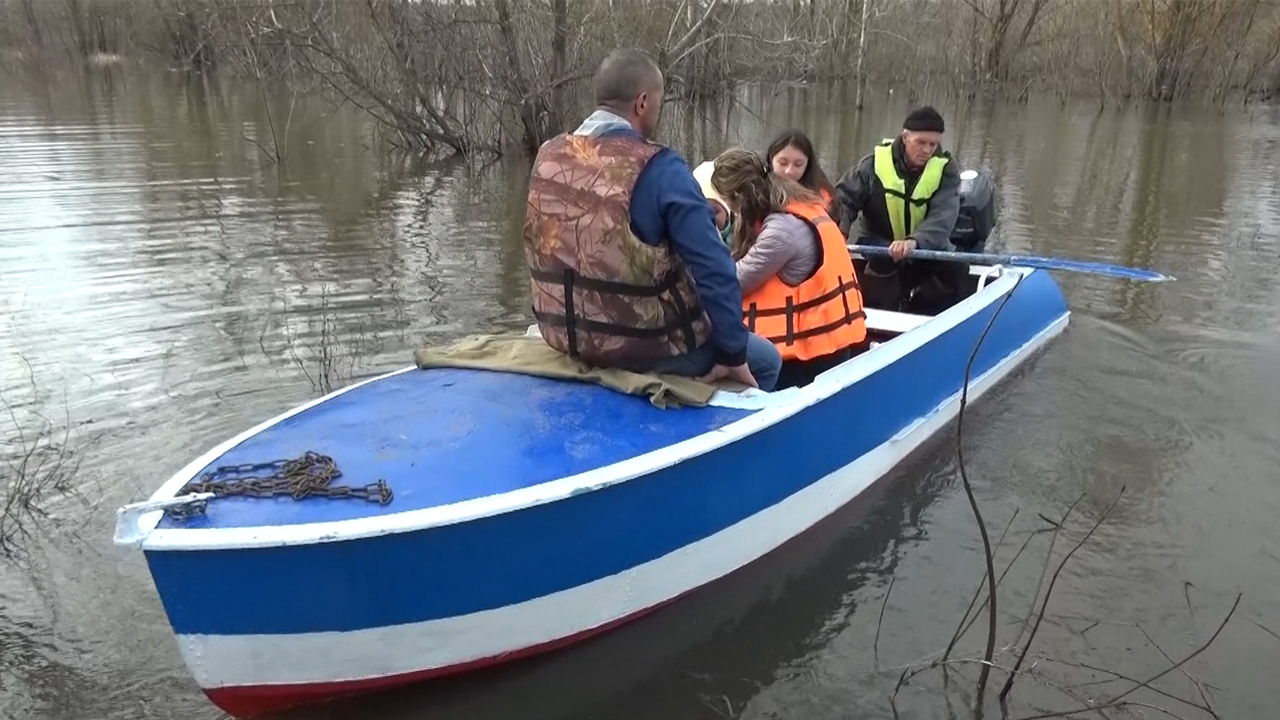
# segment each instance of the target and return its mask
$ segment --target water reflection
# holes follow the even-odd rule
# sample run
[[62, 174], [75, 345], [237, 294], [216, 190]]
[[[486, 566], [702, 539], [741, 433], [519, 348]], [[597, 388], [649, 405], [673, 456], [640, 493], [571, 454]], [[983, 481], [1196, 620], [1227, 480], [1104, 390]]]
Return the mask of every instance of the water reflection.
[[[215, 717], [183, 669], [145, 568], [139, 560], [104, 561], [114, 506], [143, 497], [192, 455], [315, 394], [307, 350], [326, 337], [361, 352], [338, 382], [407, 364], [415, 346], [469, 332], [521, 327], [529, 321], [522, 234], [528, 164], [514, 161], [478, 171], [462, 162], [427, 163], [370, 151], [374, 131], [360, 114], [274, 88], [261, 89], [223, 77], [115, 68], [0, 84], [0, 391], [28, 409], [68, 397], [71, 422], [99, 441], [83, 461], [101, 496], [80, 546], [55, 533], [35, 571], [0, 573], [0, 644], [0, 716]], [[977, 409], [968, 431], [973, 475], [993, 518], [1055, 513], [1086, 490], [1093, 513], [1126, 484], [1130, 499], [1079, 560], [1063, 612], [1153, 618], [1154, 628], [1182, 637], [1183, 580], [1207, 589], [1245, 589], [1247, 612], [1280, 627], [1280, 551], [1279, 422], [1277, 279], [1280, 263], [1280, 108], [1117, 107], [1033, 97], [1023, 104], [979, 96], [968, 100], [930, 99], [947, 118], [946, 144], [962, 165], [991, 171], [1000, 186], [1002, 214], [992, 248], [1147, 265], [1179, 277], [1176, 283], [1152, 287], [1065, 273], [1057, 277], [1074, 309], [1071, 329], [1048, 353]], [[880, 705], [865, 659], [888, 575], [897, 578], [880, 648], [893, 662], [935, 650], [972, 592], [976, 539], [965, 503], [954, 491], [950, 440], [940, 439], [871, 499], [757, 568], [587, 648], [439, 691], [412, 690], [370, 703], [395, 717], [525, 710], [554, 716], [693, 717], [713, 714], [700, 695], [753, 716], [838, 717]], [[908, 99], [871, 90], [860, 112], [849, 87], [757, 86], [722, 101], [670, 106], [661, 137], [695, 163], [732, 144], [762, 150], [778, 131], [796, 125], [809, 131], [833, 180], [900, 125]], [[1198, 670], [1225, 688], [1223, 716], [1256, 717], [1278, 649], [1242, 632]], [[284, 118], [283, 163], [259, 149]], [[1036, 582], [1010, 577], [1009, 592], [1022, 603]], [[920, 707], [920, 717], [941, 717], [939, 707]]]

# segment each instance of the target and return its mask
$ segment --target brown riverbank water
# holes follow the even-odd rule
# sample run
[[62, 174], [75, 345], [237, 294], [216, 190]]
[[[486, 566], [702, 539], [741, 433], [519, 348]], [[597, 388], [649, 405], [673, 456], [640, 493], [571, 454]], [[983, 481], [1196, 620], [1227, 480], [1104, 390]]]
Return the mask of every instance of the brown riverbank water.
[[[24, 564], [0, 565], [0, 718], [220, 718], [188, 676], [141, 558], [111, 548], [114, 508], [144, 498], [174, 471], [218, 441], [315, 395], [318, 345], [336, 341], [343, 359], [329, 371], [336, 383], [408, 364], [418, 344], [527, 323], [526, 278], [520, 244], [524, 169], [517, 162], [475, 174], [459, 163], [409, 165], [380, 156], [361, 115], [297, 98], [280, 167], [269, 162], [252, 141], [272, 142], [258, 88], [228, 80], [117, 68], [45, 81], [0, 77], [0, 391], [28, 429], [35, 406], [56, 425], [70, 419], [81, 454], [80, 486], [94, 504], [57, 499]], [[1125, 500], [1061, 575], [1033, 655], [1103, 666], [1144, 679], [1169, 665], [1132, 624], [1137, 623], [1177, 659], [1208, 638], [1239, 591], [1245, 594], [1237, 615], [1212, 648], [1183, 668], [1213, 686], [1205, 691], [1224, 718], [1275, 718], [1274, 684], [1280, 649], [1280, 615], [1280, 108], [1111, 107], [1033, 99], [1028, 105], [935, 102], [947, 117], [946, 144], [966, 166], [988, 168], [1002, 187], [1002, 215], [994, 248], [1148, 266], [1177, 276], [1176, 282], [1150, 287], [1079, 275], [1057, 275], [1073, 309], [1072, 327], [1046, 354], [973, 409], [965, 428], [970, 471], [995, 535], [1019, 511], [1001, 557], [1085, 492], [1060, 556], [1124, 486]], [[898, 667], [944, 647], [982, 574], [979, 537], [957, 480], [952, 437], [939, 437], [857, 504], [761, 563], [640, 622], [579, 649], [435, 689], [419, 688], [300, 714], [300, 718], [838, 718], [887, 716]], [[666, 139], [698, 159], [734, 143], [760, 149], [785, 125], [809, 129], [832, 179], [898, 125], [906, 105], [882, 94], [859, 116], [845, 92], [777, 88], [744, 90], [740, 104], [667, 112]], [[1011, 639], [1035, 592], [1048, 535], [1037, 537], [1002, 586], [1002, 641]], [[923, 676], [897, 698], [904, 717], [947, 718], [939, 683]], [[1015, 690], [1017, 714], [1072, 706], [1043, 682], [1024, 677]], [[962, 709], [976, 673], [960, 665], [952, 676], [952, 700]], [[1040, 669], [1076, 683], [1106, 678], [1041, 660]], [[1174, 671], [1158, 687], [1199, 699], [1184, 676]], [[273, 95], [270, 115], [278, 129], [295, 99]], [[1085, 685], [1080, 695], [1106, 698], [1123, 686]], [[891, 576], [894, 586], [873, 653], [881, 602]], [[983, 620], [962, 645], [965, 655], [981, 644]], [[18, 430], [6, 418], [0, 438], [15, 444]], [[1198, 711], [1156, 697], [1187, 718]]]

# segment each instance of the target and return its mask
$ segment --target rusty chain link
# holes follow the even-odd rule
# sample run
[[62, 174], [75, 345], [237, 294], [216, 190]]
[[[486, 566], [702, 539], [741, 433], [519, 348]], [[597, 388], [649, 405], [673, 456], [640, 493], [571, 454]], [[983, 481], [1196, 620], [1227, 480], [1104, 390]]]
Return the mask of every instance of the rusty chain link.
[[[241, 496], [264, 498], [288, 495], [297, 501], [311, 496], [334, 498], [357, 498], [385, 505], [392, 501], [392, 492], [383, 478], [362, 487], [330, 485], [331, 481], [343, 475], [332, 458], [312, 451], [306, 451], [301, 457], [260, 463], [221, 466], [205, 473], [182, 488], [176, 495], [211, 493], [218, 497]], [[188, 510], [180, 507], [170, 508], [169, 513], [178, 519], [203, 512], [204, 502]]]

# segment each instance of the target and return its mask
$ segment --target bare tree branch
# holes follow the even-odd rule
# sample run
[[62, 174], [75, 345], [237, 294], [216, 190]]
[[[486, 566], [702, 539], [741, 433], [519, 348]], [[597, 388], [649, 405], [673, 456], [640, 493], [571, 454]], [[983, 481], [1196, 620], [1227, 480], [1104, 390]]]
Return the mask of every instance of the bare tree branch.
[[706, 23], [713, 12], [719, 5], [721, 0], [710, 0], [704, 13], [675, 46], [667, 50], [668, 66], [673, 67], [677, 66], [691, 50], [691, 46], [698, 33]]
[[1045, 616], [1045, 612], [1054, 587], [1061, 572], [1075, 552], [1089, 540], [1097, 529], [1107, 518], [1123, 496], [1125, 489], [1123, 485], [1116, 498], [1100, 516], [1096, 522], [1074, 547], [1065, 555], [1055, 570], [1042, 602], [1040, 612], [1023, 648], [1014, 665], [1015, 672], [1010, 674], [1000, 692], [1000, 699], [1005, 700], [1012, 688], [1016, 677], [1016, 671], [1020, 669], [1033, 642], [1036, 634]]
[[1153, 682], [1173, 671], [1180, 668], [1192, 659], [1200, 654], [1214, 642], [1229, 622], [1238, 607], [1242, 597], [1242, 593], [1238, 593], [1231, 608], [1210, 638], [1195, 650], [1184, 658], [1165, 670], [1153, 676], [1149, 679], [1136, 685], [1132, 688], [1114, 698], [1110, 702], [1118, 702], [1140, 689], [1147, 687]]

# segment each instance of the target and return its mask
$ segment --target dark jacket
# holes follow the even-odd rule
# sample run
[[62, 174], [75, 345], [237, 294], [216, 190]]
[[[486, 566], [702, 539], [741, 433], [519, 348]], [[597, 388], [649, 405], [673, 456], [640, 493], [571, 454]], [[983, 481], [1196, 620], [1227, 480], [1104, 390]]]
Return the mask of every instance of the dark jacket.
[[[873, 152], [861, 159], [858, 164], [845, 173], [836, 184], [836, 200], [842, 207], [841, 229], [852, 242], [870, 245], [887, 245], [892, 237], [892, 231], [884, 196], [884, 189], [875, 172]], [[926, 216], [919, 226], [912, 229], [911, 236], [921, 249], [950, 251], [955, 249], [949, 239], [957, 219], [959, 208], [959, 169], [954, 159], [945, 166], [939, 187], [928, 203]], [[912, 190], [921, 173], [908, 171], [904, 158], [902, 138], [898, 137], [893, 141], [892, 150], [895, 166], [900, 176], [905, 180], [908, 193]], [[861, 222], [856, 234], [851, 232], [853, 222], [861, 217]], [[940, 156], [943, 152], [940, 146], [935, 154]]]

